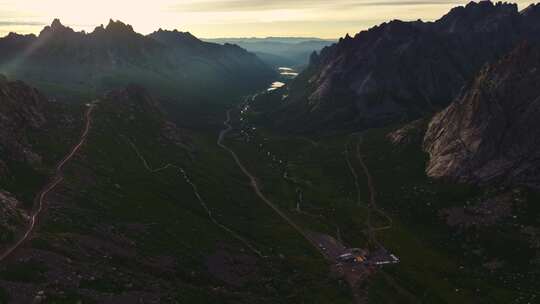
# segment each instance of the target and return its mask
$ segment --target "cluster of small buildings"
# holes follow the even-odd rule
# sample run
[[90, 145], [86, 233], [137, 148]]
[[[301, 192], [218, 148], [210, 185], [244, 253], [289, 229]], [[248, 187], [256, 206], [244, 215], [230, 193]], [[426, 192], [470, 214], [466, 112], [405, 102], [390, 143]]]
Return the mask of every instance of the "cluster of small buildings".
[[369, 251], [362, 249], [357, 248], [353, 248], [351, 249], [347, 249], [347, 251], [339, 256], [337, 257], [338, 261], [343, 262], [348, 262], [363, 263], [367, 260], [369, 253]]
[[337, 257], [338, 262], [351, 263], [378, 265], [396, 264], [400, 262], [399, 258], [382, 248], [378, 250], [371, 253], [365, 249], [353, 248], [348, 250], [344, 253]]

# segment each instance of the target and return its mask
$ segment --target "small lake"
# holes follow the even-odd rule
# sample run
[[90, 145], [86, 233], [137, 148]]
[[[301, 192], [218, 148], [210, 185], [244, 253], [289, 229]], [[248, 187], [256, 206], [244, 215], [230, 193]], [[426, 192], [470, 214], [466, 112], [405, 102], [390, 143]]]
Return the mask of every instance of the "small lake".
[[274, 81], [270, 87], [267, 91], [272, 91], [282, 87], [286, 84], [285, 83], [278, 81], [275, 82]]
[[[279, 67], [278, 70], [280, 75], [284, 80], [285, 81], [288, 79], [293, 79], [299, 75], [299, 73], [292, 68], [286, 67]], [[281, 81], [276, 81], [271, 84], [271, 86], [266, 90], [269, 91], [273, 91], [282, 87], [286, 84], [285, 83]]]
[[294, 70], [294, 69], [286, 67], [281, 67], [278, 69], [281, 75], [287, 77], [294, 78], [300, 74]]

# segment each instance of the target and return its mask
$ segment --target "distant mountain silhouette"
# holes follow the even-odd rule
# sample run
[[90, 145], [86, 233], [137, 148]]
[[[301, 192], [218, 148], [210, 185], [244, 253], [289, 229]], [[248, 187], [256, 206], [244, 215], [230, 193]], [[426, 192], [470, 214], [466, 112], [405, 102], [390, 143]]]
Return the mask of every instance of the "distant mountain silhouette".
[[273, 37], [266, 38], [228, 38], [206, 39], [206, 41], [218, 43], [229, 43], [236, 44], [249, 51], [254, 53], [266, 63], [275, 67], [305, 67], [309, 62], [309, 57], [312, 52], [321, 50], [321, 49], [334, 43], [335, 41], [316, 38]]
[[533, 5], [520, 12], [516, 4], [500, 3], [496, 4], [486, 1], [477, 3], [472, 2], [465, 6], [455, 8], [436, 22], [415, 21], [411, 22], [393, 21], [379, 25], [352, 37], [348, 35], [336, 44], [312, 55], [310, 66], [291, 84], [282, 105], [270, 114], [271, 121], [281, 128], [298, 131], [363, 129], [368, 127], [381, 126], [396, 121], [411, 120], [426, 113], [430, 113], [447, 105], [457, 96], [464, 84], [476, 74], [486, 63], [495, 61], [524, 40], [540, 41], [540, 5]]
[[186, 98], [208, 98], [215, 94], [241, 91], [247, 88], [264, 87], [272, 78], [274, 72], [254, 55], [236, 46], [205, 43], [188, 33], [159, 31], [147, 36], [136, 33], [131, 26], [118, 21], [111, 20], [107, 27], [99, 26], [92, 33], [78, 32], [64, 26], [57, 18], [51, 25], [44, 28], [38, 36], [32, 35], [24, 36], [12, 33], [0, 40], [0, 71], [15, 79], [22, 79], [50, 94], [60, 97], [82, 96], [90, 94], [96, 94], [134, 82], [143, 84], [156, 94], [174, 96], [180, 93]]

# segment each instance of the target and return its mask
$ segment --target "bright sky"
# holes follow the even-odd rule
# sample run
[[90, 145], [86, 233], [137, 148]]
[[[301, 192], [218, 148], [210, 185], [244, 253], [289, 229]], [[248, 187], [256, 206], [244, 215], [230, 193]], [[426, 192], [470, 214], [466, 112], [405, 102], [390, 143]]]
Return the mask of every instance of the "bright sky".
[[[154, 0], [150, 1], [144, 0], [0, 0], [0, 35], [3, 36], [11, 31], [22, 33], [38, 33], [44, 25], [49, 24], [55, 18], [60, 18], [63, 23], [79, 30], [92, 31], [95, 26], [108, 23], [110, 18], [132, 24], [136, 31], [146, 34], [159, 28], [189, 31], [200, 37], [255, 37], [278, 36], [304, 36], [328, 38], [342, 37], [347, 33], [353, 34], [372, 26], [391, 19], [414, 20], [433, 20], [439, 18], [453, 6], [465, 4], [469, 1], [449, 0]], [[528, 0], [516, 0], [521, 10], [534, 1]]]

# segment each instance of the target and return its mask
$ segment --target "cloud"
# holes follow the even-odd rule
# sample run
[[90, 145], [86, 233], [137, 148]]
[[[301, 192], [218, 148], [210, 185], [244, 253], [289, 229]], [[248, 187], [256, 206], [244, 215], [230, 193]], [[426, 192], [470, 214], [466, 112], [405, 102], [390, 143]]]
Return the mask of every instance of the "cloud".
[[23, 26], [45, 26], [46, 24], [42, 22], [24, 21], [0, 21], [0, 27], [4, 27]]
[[383, 0], [379, 1], [369, 0], [335, 0], [331, 1], [325, 0], [297, 0], [293, 1], [287, 0], [206, 0], [202, 1], [186, 1], [179, 4], [170, 5], [168, 8], [169, 11], [194, 12], [202, 12], [206, 11], [221, 12], [244, 11], [257, 11], [287, 9], [318, 9], [325, 8], [332, 9], [355, 8], [374, 6], [405, 6], [436, 5], [461, 4], [465, 1], [453, 0]]

